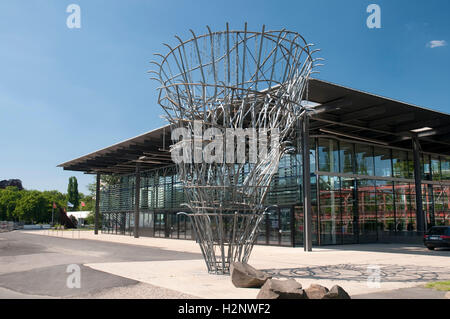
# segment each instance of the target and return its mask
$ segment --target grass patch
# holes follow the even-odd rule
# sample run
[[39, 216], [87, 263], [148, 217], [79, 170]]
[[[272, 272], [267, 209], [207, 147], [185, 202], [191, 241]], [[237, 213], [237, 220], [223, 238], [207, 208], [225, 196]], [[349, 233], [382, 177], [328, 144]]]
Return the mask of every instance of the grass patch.
[[441, 291], [450, 291], [450, 281], [444, 281], [440, 282], [431, 282], [426, 284], [425, 286], [426, 288], [430, 288], [435, 289]]

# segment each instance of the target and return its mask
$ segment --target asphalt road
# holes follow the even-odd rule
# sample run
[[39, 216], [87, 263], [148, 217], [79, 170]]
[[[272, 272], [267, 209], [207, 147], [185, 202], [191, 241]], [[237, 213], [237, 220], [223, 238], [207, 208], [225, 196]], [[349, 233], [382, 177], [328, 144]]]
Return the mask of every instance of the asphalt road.
[[[137, 285], [137, 281], [106, 273], [82, 266], [87, 263], [94, 263], [132, 261], [151, 261], [201, 259], [201, 254], [177, 252], [142, 246], [81, 239], [77, 240], [28, 234], [17, 231], [5, 233], [0, 233], [0, 299], [9, 298], [76, 298], [98, 294], [103, 294], [109, 290]], [[74, 274], [68, 271], [68, 265], [78, 265], [80, 269], [80, 288], [69, 288], [67, 284], [68, 277]]]

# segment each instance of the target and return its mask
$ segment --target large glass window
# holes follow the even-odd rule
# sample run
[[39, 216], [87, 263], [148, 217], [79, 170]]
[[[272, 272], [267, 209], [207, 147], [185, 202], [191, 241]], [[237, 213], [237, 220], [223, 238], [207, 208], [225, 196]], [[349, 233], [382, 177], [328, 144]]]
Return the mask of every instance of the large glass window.
[[408, 155], [406, 151], [396, 150], [392, 150], [392, 155], [393, 173], [393, 177], [399, 178], [403, 178], [407, 179], [411, 177], [410, 170], [411, 169], [410, 165], [408, 161]]
[[292, 242], [291, 221], [291, 208], [287, 207], [283, 207], [285, 208], [280, 208], [279, 212], [280, 220], [280, 244], [286, 246], [292, 246]]
[[425, 180], [431, 180], [431, 167], [430, 156], [428, 155], [423, 155], [422, 158], [422, 179]]
[[392, 176], [391, 154], [391, 150], [386, 148], [374, 147], [375, 174], [377, 176], [388, 177]]
[[427, 229], [431, 227], [435, 223], [434, 212], [433, 188], [433, 185], [429, 184], [422, 184], [422, 197], [423, 211], [425, 212], [427, 227]]
[[320, 138], [318, 143], [319, 161], [319, 171], [328, 172], [339, 172], [339, 159], [338, 144], [336, 140], [330, 139], [326, 139]]
[[257, 243], [260, 244], [267, 244], [267, 215], [264, 215], [258, 227], [259, 230], [257, 239]]
[[357, 183], [358, 203], [359, 221], [358, 220], [359, 228], [360, 242], [373, 242], [377, 240], [377, 217], [376, 198], [376, 194], [375, 181], [371, 180], [358, 180]]
[[409, 197], [407, 195], [409, 188], [409, 183], [394, 183], [394, 194], [395, 200], [396, 216], [395, 231], [397, 232], [406, 231], [406, 226], [408, 222], [409, 209], [410, 209]]
[[366, 175], [373, 176], [374, 174], [374, 166], [373, 149], [371, 146], [359, 144], [356, 144], [356, 157], [357, 173], [361, 175]]
[[354, 173], [353, 165], [354, 159], [354, 144], [346, 142], [341, 141], [339, 147], [340, 145], [340, 172], [345, 173]]
[[376, 199], [377, 203], [377, 221], [378, 229], [381, 233], [379, 235], [383, 236], [390, 232], [395, 232], [395, 215], [393, 195], [393, 189], [392, 182], [388, 181], [376, 181], [377, 191], [377, 195]]
[[441, 159], [441, 179], [444, 180], [449, 181], [450, 179], [450, 157], [442, 156]]
[[337, 237], [340, 233], [340, 180], [338, 177], [324, 176], [320, 176], [319, 180], [320, 188], [320, 228], [321, 244], [341, 244], [341, 239]]
[[355, 216], [355, 210], [357, 210], [355, 198], [355, 185], [356, 181], [352, 178], [341, 178], [341, 214], [341, 227], [342, 239], [344, 244], [349, 243], [355, 243]]
[[440, 161], [438, 156], [431, 156], [431, 162], [430, 162], [432, 178], [435, 181], [440, 181], [441, 179], [441, 174]]
[[446, 226], [450, 225], [450, 186], [445, 185], [433, 185], [434, 194], [434, 198], [435, 218], [435, 225], [440, 226]]
[[411, 183], [410, 183], [408, 188], [406, 190], [406, 196], [408, 200], [409, 205], [407, 222], [405, 231], [416, 231], [417, 229], [416, 207], [415, 185]]

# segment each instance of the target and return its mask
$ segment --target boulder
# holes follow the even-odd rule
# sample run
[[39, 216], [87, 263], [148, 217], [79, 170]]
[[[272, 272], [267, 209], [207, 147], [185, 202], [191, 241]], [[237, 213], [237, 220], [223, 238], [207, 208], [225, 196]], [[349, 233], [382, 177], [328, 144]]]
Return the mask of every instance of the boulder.
[[351, 298], [347, 292], [341, 287], [335, 284], [323, 298], [324, 299], [351, 299]]
[[325, 287], [317, 284], [311, 284], [310, 287], [305, 290], [306, 296], [307, 294], [308, 299], [323, 299], [325, 295], [329, 292], [328, 288]]
[[302, 285], [293, 279], [284, 280], [268, 279], [262, 287], [259, 292], [256, 298], [259, 299], [307, 299], [307, 297], [303, 289], [302, 290]]
[[272, 278], [265, 273], [259, 270], [258, 270], [246, 263], [237, 262], [233, 262], [230, 267], [231, 273], [231, 280], [235, 287], [242, 288], [258, 288], [262, 287], [267, 280]]

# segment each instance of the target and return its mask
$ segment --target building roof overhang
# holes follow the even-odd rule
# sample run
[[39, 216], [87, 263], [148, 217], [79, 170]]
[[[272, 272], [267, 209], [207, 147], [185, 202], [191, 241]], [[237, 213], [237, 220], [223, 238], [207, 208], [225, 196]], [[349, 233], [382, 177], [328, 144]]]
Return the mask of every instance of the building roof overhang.
[[[411, 149], [411, 139], [416, 136], [420, 142], [422, 151], [432, 153], [450, 155], [450, 115], [410, 104], [364, 92], [317, 79], [310, 79], [308, 85], [306, 100], [313, 102], [315, 106], [310, 106], [310, 133], [316, 135], [331, 135], [383, 145]], [[171, 130], [169, 124], [135, 137], [58, 165], [65, 170], [80, 171], [90, 174], [127, 174], [135, 171], [138, 162], [143, 170], [168, 166], [173, 164], [169, 151]]]
[[450, 115], [425, 108], [387, 98], [345, 87], [321, 80], [313, 79], [309, 82], [308, 99], [321, 104], [311, 108], [312, 113], [310, 129], [313, 133], [338, 135], [357, 140], [364, 140], [374, 143], [402, 148], [411, 149], [411, 141], [413, 137], [418, 137], [423, 152], [446, 154], [450, 154]]

